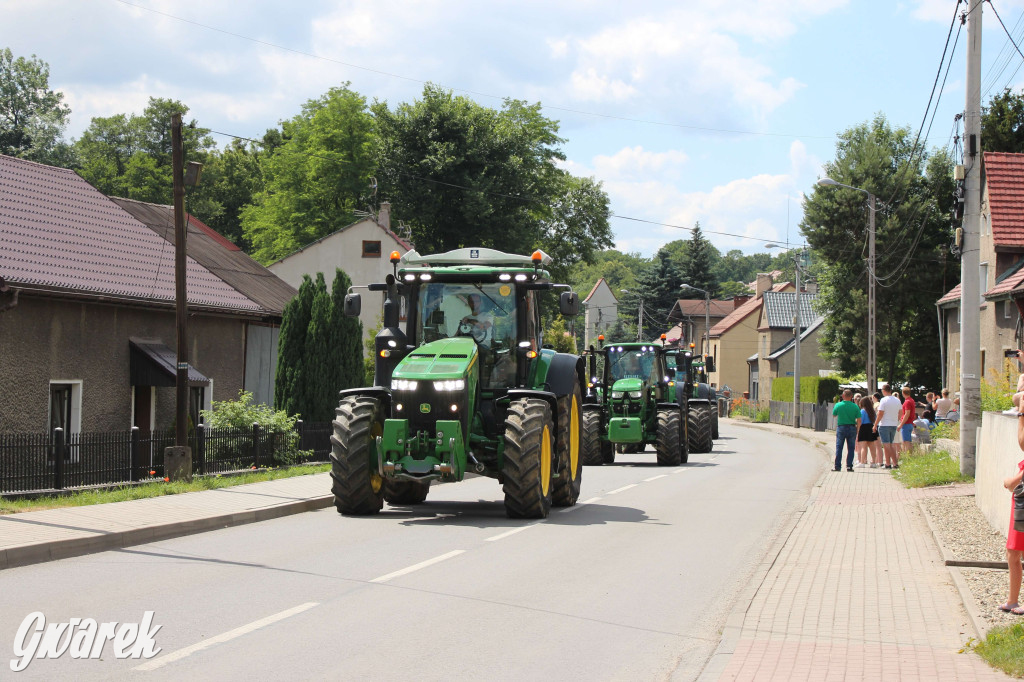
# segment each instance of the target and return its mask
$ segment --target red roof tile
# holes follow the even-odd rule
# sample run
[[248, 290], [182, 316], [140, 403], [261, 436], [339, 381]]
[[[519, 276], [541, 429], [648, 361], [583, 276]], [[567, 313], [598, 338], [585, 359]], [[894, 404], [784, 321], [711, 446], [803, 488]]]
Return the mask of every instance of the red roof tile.
[[987, 193], [991, 215], [993, 242], [997, 246], [1024, 247], [1024, 154], [987, 152], [983, 155]]
[[[705, 299], [679, 299], [674, 306], [669, 315], [669, 320], [677, 319], [681, 316], [686, 316], [701, 317], [705, 315]], [[711, 300], [709, 308], [710, 313], [710, 317], [724, 317], [734, 310], [734, 305], [732, 300]]]
[[936, 302], [940, 304], [961, 300], [961, 285], [959, 283]]
[[[172, 304], [175, 298], [173, 246], [138, 221], [72, 171], [0, 155], [0, 274], [10, 285], [48, 288]], [[259, 310], [259, 306], [189, 257], [187, 261], [188, 297], [190, 304], [233, 310]]]
[[[763, 303], [762, 297], [756, 297], [749, 300], [734, 310], [718, 323], [712, 326], [709, 335], [713, 337], [720, 336], [726, 332], [751, 314], [759, 310]], [[789, 282], [780, 282], [772, 286], [771, 291], [783, 291], [788, 287], [794, 286]]]

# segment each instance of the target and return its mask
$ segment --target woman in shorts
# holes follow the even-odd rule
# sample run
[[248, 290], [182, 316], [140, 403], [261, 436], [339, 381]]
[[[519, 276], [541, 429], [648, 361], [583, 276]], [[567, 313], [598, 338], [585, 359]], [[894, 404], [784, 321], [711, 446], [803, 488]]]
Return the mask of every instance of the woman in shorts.
[[[878, 435], [873, 429], [873, 424], [876, 416], [873, 402], [870, 396], [865, 396], [858, 402], [861, 409], [861, 424], [858, 431], [856, 449], [858, 462], [856, 466], [862, 468], [875, 468], [881, 466], [881, 451], [878, 441]], [[872, 463], [868, 464], [868, 455], [870, 449]]]

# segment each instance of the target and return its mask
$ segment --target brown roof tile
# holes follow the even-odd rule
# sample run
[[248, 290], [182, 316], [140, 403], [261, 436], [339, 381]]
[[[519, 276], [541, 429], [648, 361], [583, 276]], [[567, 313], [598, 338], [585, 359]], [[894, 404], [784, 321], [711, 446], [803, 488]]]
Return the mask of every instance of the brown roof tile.
[[[174, 249], [170, 244], [131, 216], [72, 171], [0, 155], [0, 276], [16, 287], [45, 289], [172, 304], [175, 298], [174, 275]], [[187, 259], [188, 297], [190, 304], [221, 309], [258, 311], [259, 307], [194, 260]]]
[[1024, 154], [985, 152], [984, 157], [984, 164], [987, 192], [991, 217], [993, 242], [997, 246], [1024, 247]]
[[[709, 334], [712, 337], [719, 337], [751, 314], [757, 311], [761, 308], [763, 301], [761, 297], [754, 297], [735, 309], [723, 319], [712, 327]], [[780, 282], [772, 286], [771, 291], [777, 292], [783, 291], [788, 287], [794, 286], [789, 282]]]

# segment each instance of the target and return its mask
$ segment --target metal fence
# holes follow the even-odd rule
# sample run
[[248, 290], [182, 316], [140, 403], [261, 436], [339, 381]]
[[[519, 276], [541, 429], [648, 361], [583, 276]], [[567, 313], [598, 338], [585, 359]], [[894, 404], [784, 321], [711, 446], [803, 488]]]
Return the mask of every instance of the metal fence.
[[[174, 445], [175, 436], [172, 430], [142, 431], [134, 427], [128, 431], [65, 434], [59, 427], [52, 433], [0, 433], [0, 493], [41, 492], [164, 479], [164, 449]], [[189, 434], [189, 445], [192, 450], [193, 472], [198, 475], [217, 474], [306, 463], [327, 461], [330, 453], [331, 423], [305, 423], [298, 421], [294, 431], [282, 432], [269, 431], [256, 425], [248, 429], [210, 429], [201, 424]]]
[[[832, 415], [833, 403], [816, 404], [812, 403], [800, 403], [800, 427], [805, 428], [810, 428], [817, 431], [836, 430], [836, 417]], [[769, 401], [769, 422], [793, 427], [793, 402]]]

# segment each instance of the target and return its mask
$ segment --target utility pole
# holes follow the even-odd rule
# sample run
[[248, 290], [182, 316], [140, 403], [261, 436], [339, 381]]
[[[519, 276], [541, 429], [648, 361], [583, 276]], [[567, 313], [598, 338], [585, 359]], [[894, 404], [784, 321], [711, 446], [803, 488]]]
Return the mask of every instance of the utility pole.
[[644, 312], [644, 302], [642, 296], [639, 300], [638, 332], [637, 340], [642, 341], [643, 320]]
[[981, 167], [981, 98], [980, 94], [982, 25], [982, 0], [970, 0], [967, 15], [967, 31], [965, 137], [965, 200], [962, 230], [960, 355], [961, 359], [960, 394], [960, 469], [962, 474], [974, 476], [976, 462], [976, 432], [980, 422], [980, 316], [981, 288], [979, 262]]
[[796, 429], [800, 429], [800, 383], [801, 379], [800, 356], [801, 315], [800, 306], [800, 299], [801, 287], [800, 274], [801, 268], [800, 259], [801, 251], [795, 251], [795, 280], [796, 286], [794, 324], [794, 389], [793, 424]]
[[186, 276], [186, 229], [184, 209], [184, 169], [181, 113], [173, 113], [172, 118], [172, 162], [173, 208], [175, 228], [175, 259], [177, 354], [176, 375], [175, 446], [165, 449], [165, 476], [172, 480], [191, 480], [192, 470], [191, 452], [188, 446], [188, 392], [187, 303]]
[[868, 265], [868, 337], [867, 360], [867, 387], [869, 393], [874, 394], [878, 389], [876, 342], [876, 315], [877, 311], [876, 298], [876, 261], [875, 254], [876, 232], [876, 200], [874, 194], [868, 193], [869, 224]]
[[705, 322], [704, 355], [708, 355], [710, 352], [710, 293], [705, 290]]

